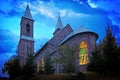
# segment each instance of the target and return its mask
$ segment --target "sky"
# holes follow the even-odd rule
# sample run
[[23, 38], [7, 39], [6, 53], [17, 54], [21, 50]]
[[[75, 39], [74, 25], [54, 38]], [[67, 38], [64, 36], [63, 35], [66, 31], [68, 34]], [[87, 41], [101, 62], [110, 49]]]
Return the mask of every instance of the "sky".
[[99, 39], [96, 41], [99, 42], [105, 35], [105, 28], [107, 25], [108, 24], [111, 26], [113, 33], [116, 38], [119, 45], [120, 45], [120, 0], [0, 0], [0, 77], [3, 76], [7, 76], [2, 74], [1, 69], [6, 61], [12, 56], [17, 54], [17, 48], [20, 37], [20, 24], [21, 18], [24, 14], [26, 7], [27, 4], [29, 4], [30, 10], [33, 18], [35, 22], [34, 23], [34, 30], [35, 48], [35, 52], [50, 39], [51, 39], [55, 30], [56, 25], [59, 14], [60, 15], [62, 22], [64, 26], [68, 24], [70, 24], [73, 29], [74, 30], [79, 27], [81, 26], [86, 28], [92, 31], [97, 33], [99, 35]]

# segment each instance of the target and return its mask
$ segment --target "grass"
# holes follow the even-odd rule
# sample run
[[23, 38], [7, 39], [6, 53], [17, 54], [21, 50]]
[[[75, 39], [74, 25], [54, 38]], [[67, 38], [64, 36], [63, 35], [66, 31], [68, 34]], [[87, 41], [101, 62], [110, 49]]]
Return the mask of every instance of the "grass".
[[93, 72], [84, 72], [84, 77], [85, 75], [86, 80], [120, 80], [120, 76], [118, 75], [117, 75], [110, 73], [100, 74]]
[[[15, 79], [16, 80], [77, 80], [77, 75], [75, 74], [69, 75], [71, 74], [59, 74], [61, 75], [53, 74], [47, 75], [39, 74], [41, 75], [37, 75], [32, 77], [30, 76], [26, 78], [23, 77], [25, 76], [21, 76]], [[120, 76], [113, 74], [108, 73], [106, 74], [100, 74], [93, 72], [83, 72], [84, 76], [85, 76], [86, 80], [120, 80]], [[80, 80], [80, 78], [78, 79]], [[70, 79], [71, 78], [73, 79]]]

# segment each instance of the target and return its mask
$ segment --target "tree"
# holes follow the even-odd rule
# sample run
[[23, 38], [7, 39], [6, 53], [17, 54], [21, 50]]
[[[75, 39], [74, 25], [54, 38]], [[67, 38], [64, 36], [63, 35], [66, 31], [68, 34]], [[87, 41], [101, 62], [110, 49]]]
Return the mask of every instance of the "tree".
[[103, 54], [102, 56], [103, 52], [103, 44], [102, 40], [92, 53], [91, 57], [90, 58], [90, 62], [87, 67], [88, 72], [89, 71], [93, 71], [98, 72], [100, 73], [105, 71], [105, 66], [104, 68], [105, 64], [103, 60]]
[[90, 70], [98, 72], [109, 72], [120, 73], [119, 70], [120, 72], [119, 66], [120, 68], [120, 54], [119, 50], [120, 51], [118, 46], [117, 45], [116, 38], [113, 36], [111, 28], [110, 29], [109, 24], [106, 29], [106, 35], [100, 44], [99, 44], [95, 50], [92, 54], [91, 61], [90, 59], [90, 64], [88, 64], [88, 70]]
[[25, 74], [27, 76], [32, 76], [36, 73], [37, 69], [36, 65], [34, 61], [34, 57], [33, 54], [28, 54], [28, 55], [25, 65], [23, 67], [23, 72], [22, 70], [23, 74]]
[[103, 41], [104, 45], [103, 51], [104, 49], [104, 54], [103, 55], [106, 66], [106, 68], [108, 71], [109, 72], [116, 72], [120, 70], [119, 68], [120, 66], [119, 67], [120, 63], [120, 58], [119, 60], [120, 55], [119, 50], [117, 44], [116, 38], [113, 36], [111, 28], [110, 29], [109, 24], [106, 30], [107, 30], [106, 33], [107, 31], [106, 36]]
[[75, 55], [76, 57], [75, 53], [77, 49], [76, 47], [68, 46], [60, 46], [58, 49], [58, 54], [59, 54], [57, 62], [61, 64], [63, 68], [63, 73], [75, 73], [75, 68], [76, 70], [75, 65]]
[[19, 76], [20, 74], [21, 76], [21, 71], [22, 69], [19, 62], [18, 56], [13, 56], [4, 64], [4, 68], [2, 70], [4, 74], [6, 71], [9, 75], [10, 79], [13, 79]]
[[50, 74], [54, 73], [54, 69], [55, 71], [53, 64], [53, 60], [52, 60], [50, 55], [47, 53], [46, 54], [44, 58], [45, 61], [44, 66], [44, 73], [46, 74]]

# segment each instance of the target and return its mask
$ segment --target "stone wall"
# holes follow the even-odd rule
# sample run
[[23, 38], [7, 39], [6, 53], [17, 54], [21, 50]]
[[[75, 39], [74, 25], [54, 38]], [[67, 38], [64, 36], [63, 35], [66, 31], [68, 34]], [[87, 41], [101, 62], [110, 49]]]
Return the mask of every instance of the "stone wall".
[[[76, 46], [79, 46], [82, 41], [85, 41], [87, 43], [88, 47], [88, 63], [90, 60], [90, 56], [92, 51], [95, 49], [97, 37], [95, 33], [87, 32], [89, 33], [85, 32], [82, 32], [84, 33], [80, 33], [73, 36], [63, 43], [62, 45]], [[78, 61], [79, 57], [77, 57], [76, 60], [75, 65], [76, 63], [76, 68], [77, 68], [76, 72], [79, 71], [85, 71], [87, 66], [88, 65], [80, 65], [79, 63], [79, 59]], [[79, 52], [76, 52], [76, 55], [79, 55]], [[78, 50], [79, 50], [79, 49], [78, 48]]]
[[[19, 47], [18, 50], [18, 55], [20, 58], [20, 62], [22, 65], [25, 64], [27, 56], [28, 53], [34, 53], [34, 41], [32, 41], [20, 39], [18, 47]], [[27, 53], [27, 45], [29, 45], [29, 50]]]
[[54, 52], [57, 48], [62, 40], [64, 39], [73, 31], [69, 24], [67, 25], [61, 30], [54, 35], [53, 38], [52, 38], [39, 50], [38, 51], [35, 56], [36, 60], [35, 58], [36, 61], [40, 61], [42, 57], [43, 57], [45, 53], [50, 53], [50, 54]]

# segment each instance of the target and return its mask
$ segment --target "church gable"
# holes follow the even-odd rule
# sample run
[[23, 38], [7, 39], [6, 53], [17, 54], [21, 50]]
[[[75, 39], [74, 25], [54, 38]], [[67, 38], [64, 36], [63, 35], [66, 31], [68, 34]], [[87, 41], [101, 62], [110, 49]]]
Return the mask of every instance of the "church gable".
[[61, 41], [62, 43], [62, 40], [66, 38], [72, 31], [73, 33], [73, 31], [70, 25], [68, 24], [55, 35], [53, 37], [49, 42], [50, 43], [57, 47], [57, 45], [58, 47]]
[[54, 52], [62, 41], [63, 40], [73, 31], [70, 25], [68, 24], [62, 29], [48, 41], [43, 47], [39, 50], [38, 51], [36, 54], [36, 56], [39, 55], [41, 55], [45, 53], [50, 53]]

